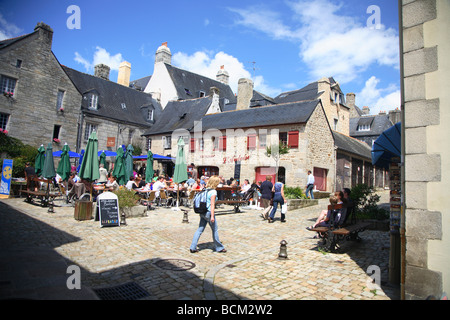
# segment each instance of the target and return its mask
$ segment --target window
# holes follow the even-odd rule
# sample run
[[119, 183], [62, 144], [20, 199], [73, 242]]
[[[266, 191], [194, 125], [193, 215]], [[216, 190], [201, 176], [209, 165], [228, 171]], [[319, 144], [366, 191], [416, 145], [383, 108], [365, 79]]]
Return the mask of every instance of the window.
[[263, 133], [265, 134], [260, 133], [259, 136], [259, 149], [265, 149], [267, 146], [267, 134]]
[[128, 136], [128, 144], [132, 144], [132, 138], [134, 134], [135, 130], [129, 129]]
[[21, 68], [22, 62], [22, 60], [18, 59], [17, 59], [16, 63], [16, 67], [19, 68]]
[[124, 111], [126, 108], [126, 104], [125, 103], [121, 103], [121, 107]]
[[86, 123], [84, 135], [84, 140], [86, 141], [88, 140], [90, 135], [93, 131], [97, 131], [97, 125], [95, 124], [90, 123]]
[[171, 136], [163, 136], [162, 139], [163, 139], [163, 143], [164, 149], [171, 149]]
[[0, 113], [0, 127], [2, 130], [6, 130], [7, 128], [7, 124], [9, 119], [9, 115], [4, 113]]
[[288, 146], [291, 148], [298, 148], [299, 144], [299, 132], [297, 131], [290, 131], [288, 134]]
[[196, 139], [192, 138], [190, 140], [190, 152], [195, 152], [195, 145]]
[[149, 121], [153, 121], [153, 111], [155, 110], [151, 109], [148, 109], [147, 114], [147, 120]]
[[97, 110], [98, 104], [98, 95], [94, 94], [93, 93], [90, 97], [89, 102], [89, 107], [90, 109], [94, 109]]
[[338, 119], [335, 118], [334, 121], [333, 130], [335, 130], [336, 132], [338, 125]]
[[226, 136], [220, 136], [222, 137], [214, 138], [213, 142], [214, 150], [225, 151], [226, 151]]
[[199, 91], [199, 97], [205, 97], [205, 92], [203, 91]]
[[247, 137], [247, 150], [252, 150], [256, 149], [256, 134], [252, 134]]
[[192, 96], [192, 95], [189, 89], [186, 88], [184, 89], [186, 94], [190, 96]]
[[2, 93], [12, 93], [14, 96], [15, 91], [16, 81], [17, 80], [6, 76], [1, 75], [1, 87]]
[[152, 139], [151, 138], [147, 138], [146, 145], [146, 147], [147, 151], [151, 149], [152, 141]]
[[57, 103], [56, 105], [57, 111], [61, 111], [59, 110], [63, 109], [63, 100], [65, 92], [62, 90], [58, 90], [57, 97]]
[[280, 132], [279, 134], [279, 138], [280, 144], [282, 144], [287, 145], [288, 143], [288, 133], [286, 132]]
[[202, 151], [204, 150], [204, 139], [202, 138], [200, 138], [199, 143], [199, 150]]
[[59, 141], [59, 137], [61, 126], [59, 125], [54, 125], [53, 136], [53, 140], [58, 139]]
[[364, 125], [358, 125], [357, 131], [370, 131], [370, 125], [366, 124]]

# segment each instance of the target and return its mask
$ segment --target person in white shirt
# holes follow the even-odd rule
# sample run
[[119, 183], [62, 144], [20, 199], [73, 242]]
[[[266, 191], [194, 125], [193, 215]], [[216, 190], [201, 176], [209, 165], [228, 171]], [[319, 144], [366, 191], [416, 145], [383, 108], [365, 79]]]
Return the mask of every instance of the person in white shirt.
[[313, 190], [315, 181], [313, 176], [310, 170], [308, 170], [308, 176], [307, 180], [306, 191], [305, 193], [308, 198], [308, 191], [310, 194], [311, 199], [314, 199]]
[[160, 190], [165, 189], [166, 187], [166, 185], [164, 181], [166, 179], [162, 176], [160, 176], [157, 181], [153, 184], [153, 190], [157, 192], [155, 192], [155, 197], [159, 197], [160, 195]]

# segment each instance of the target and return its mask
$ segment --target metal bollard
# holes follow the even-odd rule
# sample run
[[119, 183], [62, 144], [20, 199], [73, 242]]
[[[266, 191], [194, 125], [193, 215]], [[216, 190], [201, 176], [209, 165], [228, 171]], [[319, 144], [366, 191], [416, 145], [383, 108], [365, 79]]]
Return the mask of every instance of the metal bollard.
[[283, 260], [288, 259], [287, 252], [287, 242], [284, 240], [283, 239], [280, 243], [280, 251], [278, 257], [278, 259]]
[[122, 212], [120, 220], [120, 225], [127, 225], [126, 220], [126, 216], [124, 212]]
[[188, 216], [188, 211], [184, 210], [183, 209], [184, 215], [183, 213], [183, 218], [182, 223], [189, 223]]

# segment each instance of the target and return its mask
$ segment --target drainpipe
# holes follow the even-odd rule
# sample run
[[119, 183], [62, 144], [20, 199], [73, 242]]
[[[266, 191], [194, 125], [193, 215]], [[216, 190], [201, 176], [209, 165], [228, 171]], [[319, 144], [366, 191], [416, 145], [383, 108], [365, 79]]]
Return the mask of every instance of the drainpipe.
[[[77, 139], [76, 142], [76, 152], [79, 153], [80, 153], [81, 149], [82, 133], [83, 124], [84, 114], [82, 110], [81, 110], [78, 121]], [[79, 163], [79, 158], [77, 161], [77, 166]]]
[[405, 102], [404, 79], [404, 71], [403, 48], [403, 30], [402, 7], [402, 0], [398, 0], [399, 28], [399, 35], [400, 79], [401, 101], [401, 218], [400, 225], [401, 255], [400, 287], [401, 300], [405, 300], [405, 285], [406, 263], [405, 254], [406, 256], [406, 240], [405, 223], [406, 225], [405, 216], [406, 204], [405, 183]]

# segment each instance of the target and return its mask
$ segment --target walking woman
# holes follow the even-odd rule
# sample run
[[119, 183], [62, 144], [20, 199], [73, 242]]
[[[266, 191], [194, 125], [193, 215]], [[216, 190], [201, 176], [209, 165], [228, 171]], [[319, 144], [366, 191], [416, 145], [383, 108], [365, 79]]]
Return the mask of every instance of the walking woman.
[[216, 252], [226, 253], [226, 250], [222, 244], [219, 239], [218, 230], [217, 220], [215, 218], [215, 204], [217, 197], [217, 193], [216, 188], [220, 182], [220, 178], [217, 176], [212, 176], [208, 181], [206, 186], [207, 194], [207, 210], [208, 210], [206, 214], [200, 214], [200, 219], [199, 226], [193, 238], [190, 248], [190, 252], [194, 253], [198, 252], [197, 244], [208, 222], [211, 228]]
[[[274, 192], [273, 203], [273, 208], [268, 220], [269, 224], [274, 222], [274, 217], [277, 210], [277, 206], [279, 202], [280, 206], [281, 209], [282, 205], [287, 201], [285, 200], [284, 189], [284, 185], [281, 181], [281, 177], [279, 177], [277, 182], [275, 184], [272, 189], [272, 192]], [[285, 222], [285, 214], [281, 213], [281, 222]]]

